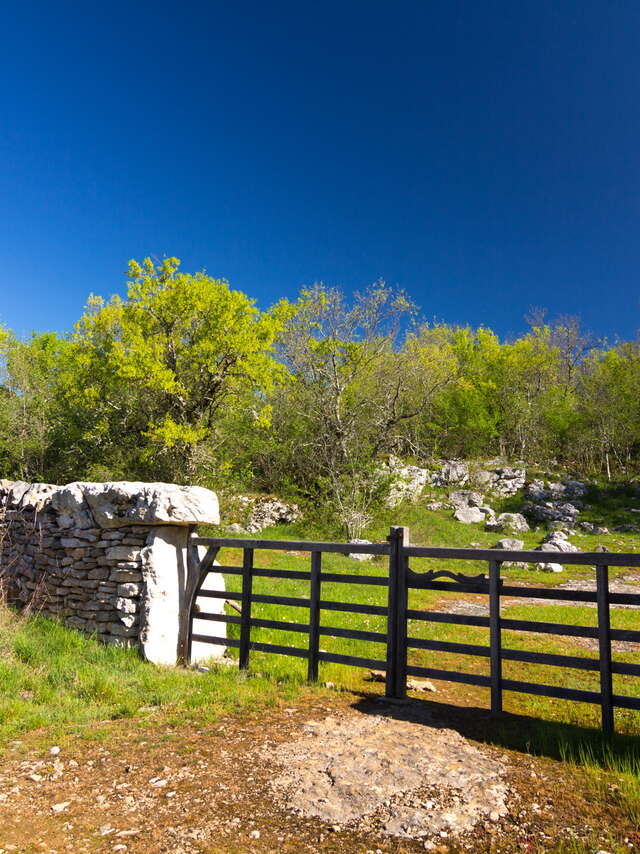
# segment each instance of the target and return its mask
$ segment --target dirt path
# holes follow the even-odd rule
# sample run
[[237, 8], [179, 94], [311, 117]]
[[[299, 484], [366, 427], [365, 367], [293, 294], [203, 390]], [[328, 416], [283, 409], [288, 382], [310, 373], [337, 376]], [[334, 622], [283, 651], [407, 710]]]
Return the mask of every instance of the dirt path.
[[[0, 852], [118, 852], [122, 854], [206, 854], [244, 852], [341, 852], [345, 854], [380, 854], [423, 851], [487, 851], [492, 844], [502, 851], [535, 851], [574, 836], [604, 848], [610, 840], [599, 828], [612, 828], [620, 838], [640, 846], [640, 836], [616, 808], [590, 798], [586, 779], [562, 764], [471, 743], [446, 727], [432, 704], [415, 701], [400, 708], [378, 700], [337, 693], [326, 698], [310, 694], [293, 708], [274, 709], [265, 714], [222, 720], [205, 729], [169, 724], [160, 718], [97, 725], [88, 737], [71, 737], [55, 756], [35, 736], [10, 746], [0, 765]], [[346, 797], [343, 817], [320, 808], [312, 793], [315, 773], [323, 777], [324, 795]], [[443, 814], [466, 810], [475, 827], [456, 836]], [[480, 784], [483, 777], [495, 788], [494, 795], [483, 797]], [[403, 766], [391, 773], [385, 764], [392, 756]], [[304, 787], [295, 783], [304, 765]], [[362, 788], [369, 785], [370, 794], [362, 800]]]

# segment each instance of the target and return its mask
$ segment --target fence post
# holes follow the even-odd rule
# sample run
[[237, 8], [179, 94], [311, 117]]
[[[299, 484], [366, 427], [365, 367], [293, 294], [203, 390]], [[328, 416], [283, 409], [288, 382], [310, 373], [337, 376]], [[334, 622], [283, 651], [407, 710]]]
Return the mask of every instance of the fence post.
[[599, 564], [596, 569], [598, 621], [599, 643], [599, 660], [601, 701], [602, 729], [605, 734], [612, 734], [614, 730], [613, 696], [611, 654], [610, 616], [609, 593], [608, 566]]
[[177, 660], [180, 665], [186, 666], [190, 663], [193, 607], [195, 602], [195, 595], [200, 577], [199, 555], [197, 546], [192, 542], [195, 535], [196, 526], [189, 526], [187, 535], [185, 585], [184, 596], [179, 618], [178, 651]]
[[308, 650], [308, 681], [315, 683], [318, 679], [318, 664], [320, 629], [320, 605], [321, 583], [321, 567], [322, 553], [314, 550], [311, 555], [310, 609], [310, 620]]
[[501, 562], [496, 561], [489, 561], [490, 572], [489, 576], [490, 638], [490, 667], [491, 689], [491, 714], [498, 714], [502, 713], [502, 674], [501, 641], [500, 596], [502, 581], [500, 577]]
[[245, 548], [243, 552], [243, 567], [242, 584], [241, 615], [240, 641], [239, 652], [239, 665], [240, 669], [247, 669], [249, 664], [250, 639], [251, 623], [251, 612], [253, 569], [253, 562], [254, 550], [251, 548]]
[[386, 697], [401, 699], [406, 695], [406, 615], [407, 605], [406, 566], [407, 560], [403, 553], [403, 548], [409, 544], [409, 529], [402, 527], [392, 527], [388, 539], [390, 544], [388, 605], [387, 650]]

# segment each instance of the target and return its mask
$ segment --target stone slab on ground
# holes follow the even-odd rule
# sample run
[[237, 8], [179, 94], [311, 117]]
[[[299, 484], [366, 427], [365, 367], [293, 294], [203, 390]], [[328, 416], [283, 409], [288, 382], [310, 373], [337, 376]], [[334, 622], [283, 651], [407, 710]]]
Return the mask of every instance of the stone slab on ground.
[[318, 818], [329, 823], [352, 824], [398, 836], [417, 838], [459, 834], [470, 830], [480, 821], [499, 821], [507, 812], [506, 802], [508, 789], [505, 779], [505, 763], [485, 754], [453, 730], [377, 715], [347, 715], [306, 722], [303, 737], [280, 745], [267, 755], [283, 768], [272, 782], [275, 798], [302, 816]]

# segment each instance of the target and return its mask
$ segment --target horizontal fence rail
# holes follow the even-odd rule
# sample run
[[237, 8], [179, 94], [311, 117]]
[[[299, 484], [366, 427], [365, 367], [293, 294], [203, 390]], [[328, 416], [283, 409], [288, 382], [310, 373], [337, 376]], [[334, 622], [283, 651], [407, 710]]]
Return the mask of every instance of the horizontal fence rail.
[[[640, 630], [610, 628], [610, 606], [640, 606], [640, 594], [612, 592], [609, 587], [609, 567], [640, 567], [640, 554], [600, 552], [559, 553], [415, 546], [410, 544], [408, 528], [392, 528], [387, 543], [371, 544], [198, 537], [192, 531], [189, 548], [186, 605], [180, 640], [181, 657], [185, 664], [190, 660], [192, 641], [237, 648], [240, 668], [248, 669], [251, 650], [306, 659], [308, 680], [317, 681], [320, 661], [385, 671], [387, 697], [405, 698], [409, 675], [489, 688], [492, 714], [500, 714], [504, 690], [600, 705], [603, 732], [614, 732], [614, 708], [640, 710], [640, 698], [613, 693], [613, 674], [640, 677], [640, 664], [612, 661], [612, 642], [640, 643]], [[549, 560], [552, 555], [567, 565], [594, 566], [596, 590], [578, 590], [505, 584], [499, 573], [504, 562], [527, 563]], [[500, 613], [504, 599], [594, 604], [598, 625], [590, 626], [506, 618]], [[599, 690], [586, 690], [503, 678], [502, 667], [505, 660], [599, 673]], [[410, 590], [426, 590], [487, 595], [488, 617], [409, 608]], [[512, 648], [503, 644], [503, 631], [589, 639], [597, 642], [592, 658]], [[409, 629], [412, 622], [488, 628], [488, 645], [409, 636]], [[388, 558], [388, 572], [384, 575], [330, 572], [322, 570], [324, 553], [347, 555], [357, 553]], [[408, 658], [412, 650], [477, 657], [489, 660], [489, 675], [414, 664]], [[324, 583], [386, 587], [386, 606], [322, 598]], [[387, 624], [385, 632], [322, 625], [321, 613], [325, 611], [384, 617]], [[309, 570], [270, 569], [254, 564], [256, 551], [308, 552]], [[340, 638], [381, 644], [381, 658], [340, 654], [320, 650], [321, 637]], [[416, 571], [411, 566], [412, 559], [485, 562], [489, 573], [474, 575], [439, 569]], [[308, 596], [281, 596], [253, 592], [255, 578], [308, 583]], [[307, 616], [301, 621], [259, 618], [252, 614], [254, 603], [303, 609]], [[307, 636], [306, 645], [283, 645], [252, 640], [251, 629], [267, 629]], [[241, 577], [241, 592], [206, 590], [201, 587], [211, 571]], [[193, 619], [239, 626], [238, 639], [192, 632]], [[239, 615], [209, 613], [195, 608], [198, 598], [239, 602]], [[216, 558], [222, 547], [242, 550], [242, 565], [216, 564]], [[203, 558], [198, 549], [206, 548]]]

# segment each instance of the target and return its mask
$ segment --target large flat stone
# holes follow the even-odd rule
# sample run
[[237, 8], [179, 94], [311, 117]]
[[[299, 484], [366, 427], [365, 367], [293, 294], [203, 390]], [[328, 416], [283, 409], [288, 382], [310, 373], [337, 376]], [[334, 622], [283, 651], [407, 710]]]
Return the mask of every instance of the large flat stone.
[[82, 490], [96, 522], [102, 528], [112, 528], [127, 525], [158, 525], [162, 524], [185, 525], [200, 523], [220, 524], [217, 494], [207, 489], [196, 486], [182, 486], [164, 483], [118, 482], [102, 483], [82, 483]]

